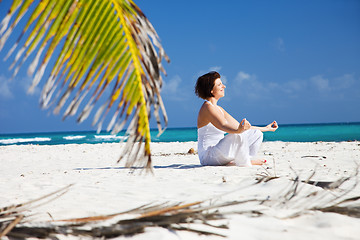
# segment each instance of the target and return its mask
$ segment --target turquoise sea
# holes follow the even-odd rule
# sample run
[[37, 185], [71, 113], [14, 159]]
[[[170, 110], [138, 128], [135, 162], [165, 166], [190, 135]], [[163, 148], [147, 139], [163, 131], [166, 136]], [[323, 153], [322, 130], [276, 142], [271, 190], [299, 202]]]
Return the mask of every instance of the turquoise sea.
[[[302, 124], [280, 125], [279, 129], [274, 133], [264, 133], [264, 141], [306, 142], [321, 141], [360, 141], [360, 122], [354, 123], [342, 123], [320, 124]], [[80, 144], [85, 143], [90, 144], [119, 142], [127, 139], [123, 132], [116, 135], [112, 135], [106, 132], [102, 132], [98, 134], [94, 131], [90, 131], [86, 132], [63, 132], [41, 133], [6, 134], [0, 134], [0, 146], [13, 145], [35, 144], [44, 145], [71, 144]], [[159, 137], [157, 137], [157, 130], [152, 130], [151, 133], [153, 142], [176, 142], [197, 141], [197, 128], [169, 128]]]

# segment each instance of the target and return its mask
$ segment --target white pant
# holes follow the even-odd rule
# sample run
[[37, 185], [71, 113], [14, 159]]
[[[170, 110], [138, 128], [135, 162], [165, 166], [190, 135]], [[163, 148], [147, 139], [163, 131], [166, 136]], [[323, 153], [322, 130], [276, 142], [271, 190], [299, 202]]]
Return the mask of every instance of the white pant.
[[202, 165], [210, 165], [214, 166], [219, 165], [225, 165], [233, 161], [234, 161], [237, 166], [251, 166], [251, 158], [255, 156], [261, 145], [263, 138], [263, 133], [259, 130], [251, 129], [239, 134], [228, 134], [222, 139], [214, 146], [208, 148], [201, 162]]

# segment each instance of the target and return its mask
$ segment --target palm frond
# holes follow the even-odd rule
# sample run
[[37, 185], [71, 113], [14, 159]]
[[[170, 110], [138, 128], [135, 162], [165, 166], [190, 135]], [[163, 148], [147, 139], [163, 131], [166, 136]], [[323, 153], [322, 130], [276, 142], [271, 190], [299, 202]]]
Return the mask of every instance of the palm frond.
[[[99, 132], [109, 112], [114, 112], [106, 128], [114, 134], [120, 132], [128, 123], [127, 132], [129, 136], [121, 157], [128, 157], [128, 165], [151, 166], [150, 137], [149, 119], [152, 111], [157, 121], [159, 132], [163, 131], [167, 124], [167, 117], [160, 93], [162, 82], [161, 72], [166, 75], [161, 63], [164, 58], [170, 62], [161, 45], [157, 34], [150, 22], [132, 0], [43, 0], [34, 5], [32, 0], [14, 0], [8, 13], [1, 23], [0, 28], [0, 51], [18, 23], [22, 21], [23, 16], [29, 16], [27, 23], [17, 41], [7, 54], [6, 59], [14, 54], [15, 49], [19, 49], [11, 66], [15, 76], [25, 61], [32, 59], [28, 69], [28, 74], [33, 76], [33, 83], [29, 90], [31, 93], [41, 81], [45, 81], [40, 98], [42, 108], [53, 108], [53, 112], [57, 114], [63, 111], [63, 118], [78, 114], [77, 122], [82, 122], [97, 108], [93, 121]], [[23, 36], [27, 36], [22, 47], [19, 46]], [[134, 148], [136, 141], [140, 145]]]

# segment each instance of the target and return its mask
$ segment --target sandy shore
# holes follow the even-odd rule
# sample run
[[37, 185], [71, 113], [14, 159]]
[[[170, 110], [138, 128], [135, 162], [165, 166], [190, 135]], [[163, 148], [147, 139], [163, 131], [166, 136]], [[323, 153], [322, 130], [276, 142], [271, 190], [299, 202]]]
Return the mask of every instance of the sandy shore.
[[[21, 146], [0, 146], [0, 208], [5, 206], [30, 200], [54, 191], [69, 184], [74, 184], [67, 193], [55, 200], [34, 209], [32, 213], [37, 213], [31, 220], [36, 221], [82, 217], [114, 213], [138, 207], [144, 204], [169, 202], [173, 203], [182, 202], [187, 203], [211, 199], [215, 202], [252, 199], [268, 199], [264, 204], [250, 203], [233, 206], [223, 211], [239, 213], [226, 215], [229, 229], [217, 229], [229, 239], [360, 239], [360, 219], [339, 214], [310, 210], [315, 207], [323, 206], [354, 184], [357, 180], [353, 177], [336, 190], [328, 190], [304, 183], [299, 185], [299, 194], [286, 203], [282, 203], [284, 196], [296, 177], [305, 180], [315, 172], [311, 179], [317, 181], [334, 181], [340, 178], [353, 176], [360, 161], [360, 142], [350, 142], [332, 143], [324, 142], [304, 143], [264, 142], [257, 156], [268, 159], [266, 167], [256, 166], [250, 168], [230, 167], [202, 167], [196, 155], [187, 153], [190, 148], [197, 148], [196, 142], [184, 143], [152, 143], [154, 174], [144, 174], [140, 170], [132, 171], [124, 167], [124, 163], [116, 164], [120, 151], [120, 144], [95, 144], [44, 146], [27, 145]], [[225, 239], [217, 236], [206, 236], [184, 231], [173, 232], [163, 228], [149, 228], [143, 233], [135, 236], [130, 239]], [[255, 184], [260, 175], [271, 175], [279, 178], [266, 182]], [[360, 196], [360, 187], [356, 186], [346, 197]], [[251, 211], [261, 212], [261, 216], [248, 213]], [[319, 192], [314, 196], [307, 196], [311, 192]], [[126, 236], [118, 239], [128, 239]]]

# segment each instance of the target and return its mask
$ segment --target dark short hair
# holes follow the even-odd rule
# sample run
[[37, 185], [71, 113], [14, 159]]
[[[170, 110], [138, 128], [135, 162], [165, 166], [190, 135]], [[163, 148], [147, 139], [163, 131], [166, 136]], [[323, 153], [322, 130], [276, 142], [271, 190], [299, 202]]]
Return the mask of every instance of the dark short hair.
[[220, 74], [219, 73], [215, 71], [212, 71], [203, 75], [198, 78], [195, 87], [195, 94], [199, 97], [203, 99], [207, 99], [208, 98], [213, 97], [213, 94], [211, 92], [214, 86], [215, 82], [216, 79], [220, 78]]

